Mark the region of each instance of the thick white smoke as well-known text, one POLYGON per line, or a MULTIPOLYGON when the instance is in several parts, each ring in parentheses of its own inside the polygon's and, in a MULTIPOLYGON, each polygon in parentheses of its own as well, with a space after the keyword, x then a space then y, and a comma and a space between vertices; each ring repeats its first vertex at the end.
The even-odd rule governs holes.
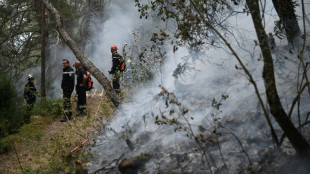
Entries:
MULTIPOLYGON (((263 150, 272 146, 272 141, 267 123, 260 109, 253 87, 249 82, 247 77, 234 57, 223 43, 223 48, 211 47, 201 51, 200 60, 186 62, 196 68, 188 71, 181 77, 176 79, 171 75, 179 63, 185 63, 185 56, 191 56, 186 48, 180 48, 177 52, 173 53, 172 47, 168 44, 164 46, 167 51, 167 57, 162 67, 162 73, 144 86, 137 88, 130 92, 134 93, 133 97, 121 106, 121 112, 113 118, 107 129, 97 140, 97 147, 92 149, 100 155, 89 164, 90 172, 95 170, 124 154, 129 157, 143 153, 154 153, 154 159, 148 164, 150 172, 155 172, 157 167, 162 169, 166 165, 160 166, 157 157, 164 159, 162 163, 173 164, 168 154, 187 154, 193 164, 200 163, 201 155, 193 152, 197 145, 194 140, 187 137, 185 131, 176 133, 172 130, 175 126, 154 124, 156 116, 169 115, 172 108, 176 113, 171 114, 186 125, 186 121, 176 114, 179 108, 171 104, 167 108, 164 97, 158 95, 161 91, 159 85, 174 93, 183 106, 189 109, 187 117, 195 134, 199 134, 202 128, 210 131, 219 124, 215 119, 222 119, 221 124, 226 123, 227 132, 232 131, 239 137, 250 157, 253 161, 258 160, 263 150), (129 150, 124 139, 129 139, 135 146, 134 152, 129 150), (212 100, 221 101, 220 111, 212 106, 212 100), (229 97, 225 100, 221 100, 223 94, 229 97), (257 142, 257 137, 258 137, 265 140, 257 142)), ((141 20, 139 12, 131 0, 113 0, 110 5, 106 7, 104 12, 108 19, 102 25, 102 30, 96 37, 100 42, 96 45, 96 49, 90 59, 107 77, 111 78, 108 73, 112 64, 110 46, 114 44, 119 47, 119 53, 123 54, 121 50, 125 43, 130 44, 135 43, 131 31, 144 28, 144 31, 151 31, 144 38, 150 37, 156 25, 165 26, 153 20, 141 20)), ((252 21, 251 16, 246 14, 240 14, 229 19, 229 31, 235 35, 228 38, 234 48, 254 77, 264 101, 266 101, 262 73, 263 64, 259 47, 255 46, 256 36, 252 21)), ((276 49, 273 53, 274 58, 288 57, 291 62, 280 59, 275 60, 277 82, 279 86, 279 93, 283 102, 290 101, 296 92, 295 86, 296 82, 296 64, 294 58, 290 58, 288 52, 276 49)), ((229 168, 235 173, 240 163, 246 163, 244 154, 240 153, 240 146, 235 139, 226 137, 221 140, 221 147, 229 168)), ((272 32, 276 18, 271 2, 267 2, 264 23, 267 33, 272 32)), ((279 49, 285 46, 286 42, 275 38, 279 49)), ((308 106, 301 105, 301 112, 305 113, 308 106)), ((213 148, 212 154, 218 158, 219 154, 213 148)), ((100 88, 97 82, 94 87, 100 88)), ((276 130, 280 132, 275 122, 276 130)), ((245 6, 240 6, 240 11, 245 6)), ((218 165, 220 160, 216 159, 218 165)), ((74 62, 74 58, 69 60, 74 62)))

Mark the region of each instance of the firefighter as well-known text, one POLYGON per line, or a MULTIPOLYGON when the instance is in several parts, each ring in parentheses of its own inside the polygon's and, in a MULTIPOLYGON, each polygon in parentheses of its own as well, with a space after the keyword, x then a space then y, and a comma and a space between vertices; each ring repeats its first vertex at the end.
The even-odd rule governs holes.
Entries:
POLYGON ((77 81, 76 88, 76 92, 78 96, 78 99, 77 108, 79 112, 77 115, 78 116, 85 116, 85 112, 84 111, 86 108, 86 93, 87 85, 86 87, 87 76, 86 72, 82 66, 82 64, 78 61, 76 62, 75 62, 74 66, 76 69, 77 81))
POLYGON ((29 74, 28 77, 28 82, 25 86, 24 91, 24 98, 26 102, 26 104, 27 114, 25 114, 24 119, 25 123, 29 123, 30 122, 30 118, 31 116, 30 111, 31 111, 33 107, 35 102, 36 102, 36 96, 37 90, 34 83, 34 76, 31 74, 29 74))
POLYGON ((72 67, 71 68, 70 63, 67 59, 63 59, 63 76, 62 80, 61 87, 63 91, 64 107, 64 117, 59 121, 64 122, 65 122, 69 119, 70 121, 72 116, 71 101, 71 96, 74 89, 74 87, 75 81, 74 83, 75 78, 74 71, 72 67))
POLYGON ((118 49, 116 45, 112 45, 111 47, 112 59, 112 67, 110 71, 107 72, 110 72, 108 73, 113 75, 112 79, 112 83, 113 89, 114 89, 116 93, 120 93, 120 81, 121 71, 120 73, 121 60, 122 56, 117 53, 117 49, 118 49))

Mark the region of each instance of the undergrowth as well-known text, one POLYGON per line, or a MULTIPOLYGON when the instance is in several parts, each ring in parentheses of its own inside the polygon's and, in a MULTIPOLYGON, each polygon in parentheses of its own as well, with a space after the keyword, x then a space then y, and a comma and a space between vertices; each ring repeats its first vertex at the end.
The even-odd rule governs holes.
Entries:
MULTIPOLYGON (((0 173, 25 173, 29 174, 44 173, 78 173, 84 164, 93 155, 85 151, 85 145, 81 146, 81 143, 86 140, 90 140, 99 132, 102 125, 102 120, 111 115, 114 109, 113 104, 108 100, 106 96, 95 96, 90 98, 89 97, 87 116, 83 117, 74 117, 71 121, 64 123, 59 122, 59 118, 62 117, 62 100, 46 100, 36 104, 31 112, 32 115, 30 123, 22 126, 17 133, 6 136, 0 140, 0 152, 4 153, 0 157, 0 173), (79 146, 81 147, 76 150, 71 152, 73 148, 79 146), (10 161, 4 161, 9 157, 10 161)), ((72 102, 74 111, 76 103, 72 102)))

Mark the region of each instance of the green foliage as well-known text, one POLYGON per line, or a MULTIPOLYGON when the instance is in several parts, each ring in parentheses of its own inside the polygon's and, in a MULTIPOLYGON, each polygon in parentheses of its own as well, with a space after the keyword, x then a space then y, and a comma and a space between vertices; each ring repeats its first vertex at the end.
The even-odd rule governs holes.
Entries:
POLYGON ((54 118, 62 114, 63 110, 63 99, 52 100, 42 99, 40 103, 36 104, 31 112, 33 114, 31 115, 48 116, 54 118))
POLYGON ((30 66, 35 66, 36 62, 40 55, 39 52, 34 52, 39 49, 39 32, 36 20, 36 16, 34 16, 32 7, 30 2, 23 0, 5 1, 5 5, 1 6, 0 16, 1 20, 0 41, 0 59, 2 62, 0 65, 1 71, 10 72, 13 76, 19 71, 11 71, 15 69, 21 70, 21 71, 30 66))
POLYGON ((111 103, 105 102, 104 102, 101 104, 102 112, 103 115, 108 117, 109 116, 112 114, 114 108, 113 105, 114 107, 113 103, 111 106, 111 103))
MULTIPOLYGON (((36 122, 41 124, 36 124, 32 123, 30 124, 26 124, 20 128, 20 131, 19 131, 22 138, 23 139, 15 140, 21 142, 34 141, 32 140, 40 141, 42 137, 43 134, 42 129, 45 128, 41 125, 43 125, 42 121, 40 122, 36 122)), ((45 122, 44 124, 46 124, 45 122)))
POLYGON ((11 142, 8 138, 0 138, 0 154, 3 154, 8 152, 12 149, 11 142))
POLYGON ((13 132, 14 132, 21 126, 22 122, 22 118, 19 112, 18 112, 16 92, 11 80, 8 77, 4 76, 0 76, 0 138, 5 136, 13 132))
MULTIPOLYGON (((40 42, 41 34, 41 9, 42 3, 37 0, 25 1, 27 0, 5 0, 0 2, 0 53, 0 58, 1 62, 0 67, 0 72, 8 72, 11 77, 15 77, 19 75, 20 72, 30 67, 39 66, 41 55, 41 40, 40 42)), ((80 8, 76 8, 79 2, 79 6, 85 5, 86 2, 82 1, 77 2, 58 0, 51 0, 51 3, 59 10, 66 22, 66 29, 69 34, 71 34, 75 28, 79 28, 79 20, 78 15, 80 8)), ((58 37, 56 32, 53 31, 55 26, 53 17, 47 11, 46 15, 47 27, 46 29, 49 34, 48 36, 50 40, 54 40, 58 37)))

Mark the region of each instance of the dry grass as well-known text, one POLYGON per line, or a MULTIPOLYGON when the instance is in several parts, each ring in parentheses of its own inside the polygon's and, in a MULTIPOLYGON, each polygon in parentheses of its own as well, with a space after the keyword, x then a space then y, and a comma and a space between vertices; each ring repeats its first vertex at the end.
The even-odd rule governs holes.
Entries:
MULTIPOLYGON (((73 160, 83 156, 83 160, 87 159, 87 155, 85 151, 85 144, 72 153, 70 151, 75 147, 80 145, 84 141, 92 138, 104 125, 103 123, 106 118, 112 114, 114 106, 106 97, 99 93, 88 95, 87 102, 87 116, 83 117, 73 117, 73 120, 63 123, 60 122, 61 116, 59 116, 55 119, 48 117, 44 117, 36 116, 32 117, 30 124, 24 125, 19 133, 6 137, 14 148, 8 153, 0 156, 0 173, 27 173, 58 173, 63 170, 70 171, 66 165, 65 157, 70 154, 73 156, 73 160)), ((73 108, 75 108, 75 102, 73 102, 73 108)))

